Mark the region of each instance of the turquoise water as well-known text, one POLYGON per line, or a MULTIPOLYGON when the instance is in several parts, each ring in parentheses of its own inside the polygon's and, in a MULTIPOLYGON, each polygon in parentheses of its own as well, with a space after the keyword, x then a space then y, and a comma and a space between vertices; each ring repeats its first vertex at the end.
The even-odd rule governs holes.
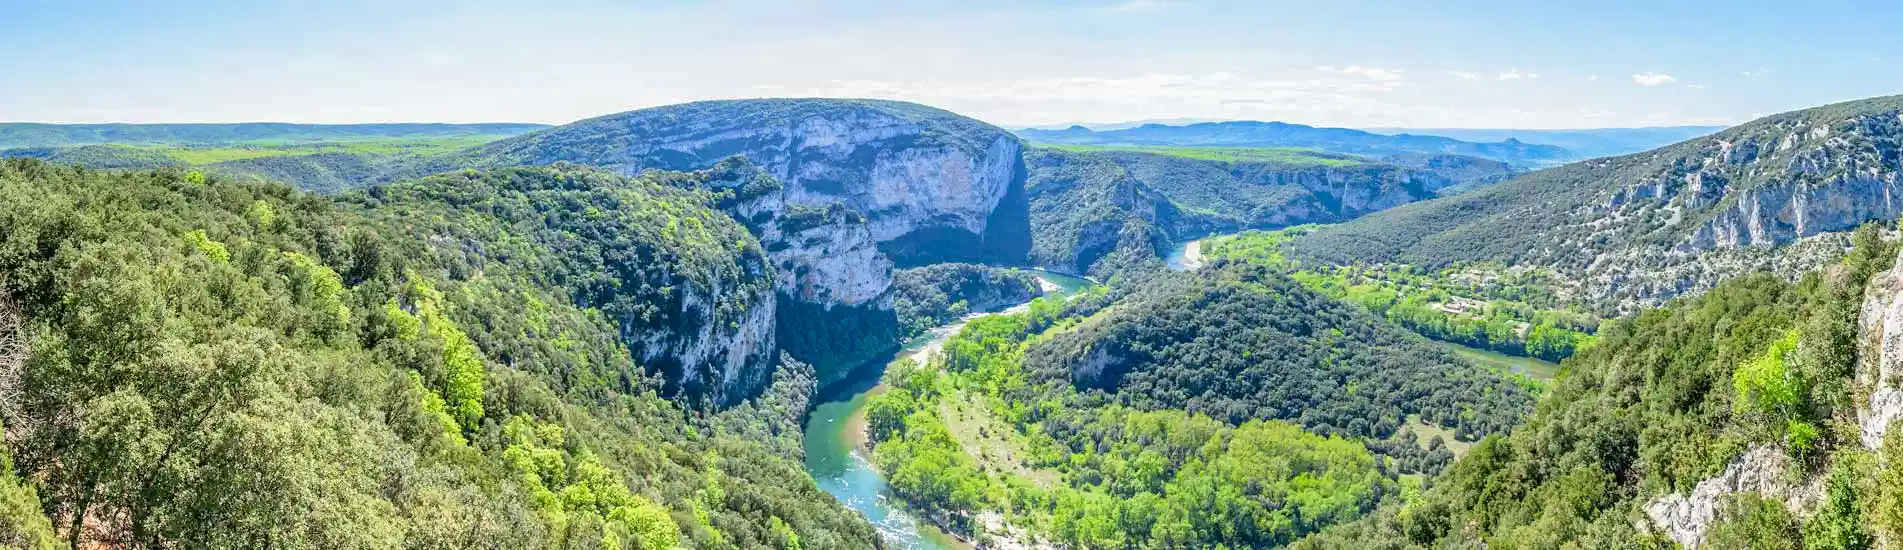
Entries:
POLYGON ((1165 258, 1165 262, 1169 269, 1176 271, 1185 271, 1201 267, 1201 260, 1189 260, 1187 253, 1188 247, 1195 245, 1200 246, 1201 239, 1174 243, 1169 253, 1165 258))
MULTIPOLYGON (((876 391, 885 366, 901 355, 939 344, 953 335, 966 318, 938 327, 910 341, 890 355, 879 357, 851 373, 846 381, 822 389, 818 398, 821 402, 809 415, 804 431, 805 466, 820 488, 867 518, 891 548, 906 550, 951 550, 969 547, 913 515, 898 498, 891 495, 884 480, 865 451, 859 448, 854 417, 862 411, 870 395, 876 391)), ((1039 271, 1037 275, 1059 287, 1046 295, 1061 297, 1068 296, 1090 283, 1086 279, 1039 271)))

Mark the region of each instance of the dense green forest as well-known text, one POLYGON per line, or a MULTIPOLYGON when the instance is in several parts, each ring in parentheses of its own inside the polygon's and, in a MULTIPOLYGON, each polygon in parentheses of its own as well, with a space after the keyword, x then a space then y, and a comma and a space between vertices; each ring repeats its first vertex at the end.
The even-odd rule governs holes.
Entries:
POLYGON ((1182 409, 1238 424, 1254 418, 1292 421, 1313 433, 1379 438, 1390 437, 1415 414, 1429 423, 1454 429, 1461 439, 1472 439, 1516 425, 1533 400, 1526 386, 1502 375, 1472 366, 1445 350, 1347 304, 1309 290, 1270 268, 1242 262, 1219 262, 1194 272, 1159 278, 1072 328, 1033 345, 1025 353, 1025 368, 1041 380, 1061 380, 1088 391, 1096 399, 1143 409, 1182 409))
POLYGON ((1880 240, 1878 227, 1866 226, 1854 235, 1855 248, 1840 263, 1791 283, 1764 274, 1727 282, 1708 293, 1605 326, 1599 343, 1576 356, 1524 428, 1482 441, 1418 498, 1302 543, 1299 548, 1360 548, 1671 548, 1675 543, 1641 530, 1641 503, 1658 495, 1685 490, 1718 473, 1752 446, 1767 446, 1795 461, 1793 476, 1816 482, 1820 498, 1806 517, 1768 496, 1748 491, 1728 498, 1706 536, 1706 545, 1719 548, 1875 548, 1876 536, 1891 540, 1903 534, 1903 473, 1895 460, 1878 459, 1903 451, 1903 434, 1891 429, 1876 456, 1859 441, 1855 396, 1868 392, 1852 376, 1859 354, 1858 317, 1869 278, 1892 264, 1896 248, 1880 240))
POLYGON ((968 314, 1027 302, 1043 293, 1038 281, 1031 271, 961 263, 948 263, 895 271, 891 293, 894 309, 902 329, 901 338, 918 335, 930 327, 940 325, 968 314))
POLYGON ((1595 315, 1562 305, 1553 276, 1547 271, 1505 269, 1484 264, 1427 272, 1402 266, 1379 267, 1311 265, 1288 259, 1282 251, 1287 242, 1316 229, 1310 225, 1269 232, 1254 231, 1207 240, 1202 244, 1204 256, 1254 263, 1280 269, 1309 289, 1362 307, 1372 313, 1428 337, 1473 347, 1557 362, 1590 345, 1600 321, 1595 315))
POLYGON ((565 168, 448 175, 427 186, 400 186, 344 202, 182 170, 106 172, 15 159, 0 162, 0 310, 18 313, 16 325, 0 324, 0 346, 10 470, 0 477, 0 501, 12 541, 42 541, 49 529, 78 546, 389 548, 393 547, 868 548, 879 545, 870 527, 815 488, 786 451, 813 380, 808 367, 788 362, 762 397, 715 416, 690 411, 660 397, 662 372, 639 363, 623 341, 617 294, 589 284, 657 269, 687 276, 721 270, 673 253, 622 265, 618 259, 574 252, 553 263, 538 248, 563 241, 531 229, 560 221, 565 232, 615 228, 627 218, 596 219, 586 200, 618 200, 673 212, 678 223, 624 236, 631 248, 688 251, 704 245, 687 225, 715 212, 684 192, 660 192, 661 184, 565 168))
POLYGON ((1032 148, 1026 154, 1033 240, 1031 254, 1033 263, 1064 271, 1107 276, 1184 239, 1249 228, 1272 228, 1307 223, 1342 221, 1393 205, 1434 197, 1437 190, 1454 185, 1456 181, 1427 170, 1404 168, 1358 157, 1286 149, 1068 146, 1032 148))
POLYGON ((1023 366, 1024 349, 1047 334, 1061 333, 1077 323, 1061 303, 1040 299, 1027 312, 981 318, 971 323, 925 366, 903 360, 886 373, 887 391, 872 400, 867 417, 876 461, 895 491, 917 506, 977 538, 1046 539, 1077 548, 1255 547, 1281 545, 1326 526, 1354 518, 1401 490, 1378 459, 1353 440, 1311 434, 1288 422, 1252 420, 1234 426, 1204 415, 1175 410, 1141 411, 1101 402, 1071 389, 1067 380, 1040 378, 1023 366), (1001 524, 974 519, 996 513, 1001 524))
POLYGON ((289 184, 302 190, 323 193, 337 193, 358 188, 408 172, 403 167, 425 157, 438 156, 507 137, 508 133, 489 134, 398 132, 393 136, 345 134, 325 139, 326 134, 267 134, 280 137, 227 141, 196 142, 156 139, 78 145, 25 147, 0 149, 0 158, 19 157, 97 168, 146 169, 166 167, 185 167, 236 178, 289 184))

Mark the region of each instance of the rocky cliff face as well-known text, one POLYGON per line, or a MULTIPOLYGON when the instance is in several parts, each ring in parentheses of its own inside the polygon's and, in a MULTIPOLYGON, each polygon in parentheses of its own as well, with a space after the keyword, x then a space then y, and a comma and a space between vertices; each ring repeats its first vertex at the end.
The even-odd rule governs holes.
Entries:
POLYGON ((1312 234, 1294 246, 1298 255, 1339 264, 1392 262, 1437 268, 1468 261, 1494 261, 1551 268, 1577 283, 1573 296, 1613 312, 1630 313, 1674 297, 1708 290, 1720 281, 1762 269, 1796 277, 1841 252, 1843 240, 1831 237, 1868 221, 1893 219, 1903 212, 1903 95, 1842 103, 1767 117, 1708 136, 1643 153, 1585 161, 1527 174, 1473 192, 1394 210, 1312 234))
POLYGON ((706 101, 648 109, 591 119, 486 145, 464 155, 460 162, 496 162, 514 164, 583 163, 630 174, 653 168, 680 170, 709 168, 734 155, 744 157, 782 185, 749 197, 747 204, 736 206, 768 247, 781 271, 781 289, 792 296, 826 306, 869 304, 890 286, 890 266, 967 259, 1022 260, 1029 248, 1028 218, 1022 192, 1024 177, 1019 141, 1003 130, 947 112, 907 103, 865 100, 772 100, 706 101))
POLYGON ((1629 305, 1649 304, 1687 292, 1703 291, 1721 280, 1753 270, 1768 268, 1795 275, 1826 261, 1839 247, 1796 247, 1774 254, 1753 252, 1852 229, 1867 221, 1893 219, 1903 212, 1903 183, 1900 179, 1898 139, 1903 136, 1903 115, 1894 110, 1846 115, 1825 108, 1779 116, 1754 124, 1750 131, 1731 131, 1683 146, 1685 155, 1641 175, 1607 196, 1584 227, 1582 241, 1601 239, 1629 243, 1624 249, 1603 250, 1591 261, 1590 275, 1621 271, 1620 265, 1641 267, 1652 274, 1632 273, 1636 288, 1624 278, 1591 277, 1603 286, 1588 289, 1590 294, 1627 296, 1629 305))
POLYGON ((783 183, 740 156, 724 160, 705 172, 700 184, 731 195, 720 202, 721 208, 743 223, 763 244, 776 269, 776 287, 780 293, 808 303, 856 305, 871 303, 880 297, 891 284, 893 263, 880 252, 863 215, 838 202, 822 208, 787 204, 783 183))
POLYGON ((1802 518, 1815 509, 1822 495, 1821 478, 1805 483, 1794 482, 1788 473, 1797 471, 1792 460, 1776 447, 1759 444, 1728 464, 1723 473, 1701 481, 1688 493, 1674 493, 1655 498, 1642 506, 1652 528, 1689 550, 1696 550, 1704 541, 1705 534, 1717 520, 1726 497, 1740 493, 1753 492, 1764 498, 1783 502, 1786 508, 1802 518))
POLYGON ((1874 450, 1880 446, 1886 433, 1898 419, 1903 419, 1903 268, 1894 268, 1889 271, 1875 275, 1866 289, 1865 299, 1860 316, 1861 347, 1856 373, 1859 391, 1865 394, 1858 400, 1857 415, 1861 441, 1866 448, 1874 450))

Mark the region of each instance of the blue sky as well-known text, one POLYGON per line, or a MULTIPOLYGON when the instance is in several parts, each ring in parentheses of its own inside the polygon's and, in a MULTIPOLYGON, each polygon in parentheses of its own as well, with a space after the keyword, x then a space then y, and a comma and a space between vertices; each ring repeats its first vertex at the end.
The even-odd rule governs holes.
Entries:
POLYGON ((1179 119, 1256 119, 1347 126, 1563 128, 1737 123, 1760 115, 1851 99, 1903 92, 1903 3, 1792 2, 1442 1, 1027 1, 399 2, 110 1, 0 0, 0 121, 87 122, 221 122, 524 121, 557 123, 625 110, 700 99, 775 96, 878 97, 923 102, 1008 126, 1179 119))

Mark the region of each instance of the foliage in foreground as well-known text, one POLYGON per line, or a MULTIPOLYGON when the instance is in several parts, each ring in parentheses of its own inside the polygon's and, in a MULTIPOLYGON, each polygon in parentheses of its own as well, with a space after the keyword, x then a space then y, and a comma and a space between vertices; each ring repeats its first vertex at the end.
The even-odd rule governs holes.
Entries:
MULTIPOLYGON (((813 548, 873 547, 876 534, 807 481, 795 461, 733 436, 770 417, 702 419, 657 396, 656 374, 635 365, 613 322, 564 288, 541 283, 542 266, 500 259, 474 270, 458 260, 475 242, 454 231, 420 232, 398 213, 262 186, 171 171, 103 172, 11 159, 0 165, 0 297, 23 313, 30 354, 9 380, 4 405, 14 474, 37 491, 41 510, 67 544, 124 547, 444 548, 493 547, 731 548, 782 545, 791 532, 813 548)), ((8 511, 25 500, 6 490, 8 511)))
POLYGON ((1903 491, 1903 440, 1893 429, 1876 457, 1861 449, 1853 406, 1858 314, 1866 280, 1891 264, 1896 249, 1878 239, 1878 227, 1865 225, 1852 239, 1857 245, 1840 264, 1792 284, 1764 274, 1725 283, 1703 296, 1684 300, 1605 327, 1599 344, 1575 356, 1529 422, 1508 436, 1487 438, 1460 460, 1419 499, 1302 542, 1303 548, 1456 548, 1482 544, 1490 548, 1665 548, 1672 543, 1635 528, 1646 521, 1637 508, 1652 497, 1689 488, 1718 472, 1751 445, 1773 445, 1798 460, 1802 475, 1824 476, 1824 501, 1810 518, 1797 518, 1779 502, 1744 493, 1729 500, 1708 537, 1715 548, 1870 548, 1873 535, 1903 537, 1903 516, 1896 513, 1903 491))
POLYGON ((1304 534, 1357 516, 1398 490, 1374 456, 1356 442, 1311 434, 1283 421, 1251 421, 1232 426, 1203 415, 1171 410, 1144 412, 1120 406, 1088 406, 1061 381, 1034 383, 1021 364, 1025 345, 1055 322, 1063 307, 1041 299, 1028 312, 977 319, 949 343, 929 368, 902 362, 888 373, 889 390, 870 403, 867 416, 878 463, 895 489, 910 502, 972 530, 972 514, 991 510, 1003 514, 1010 524, 1075 548, 1261 547, 1284 544, 1304 534), (952 433, 940 413, 954 395, 974 395, 1002 425, 1018 427, 1004 438, 1022 443, 1023 463, 1014 468, 975 461, 952 433), (1055 481, 1023 471, 1057 472, 1055 481))

